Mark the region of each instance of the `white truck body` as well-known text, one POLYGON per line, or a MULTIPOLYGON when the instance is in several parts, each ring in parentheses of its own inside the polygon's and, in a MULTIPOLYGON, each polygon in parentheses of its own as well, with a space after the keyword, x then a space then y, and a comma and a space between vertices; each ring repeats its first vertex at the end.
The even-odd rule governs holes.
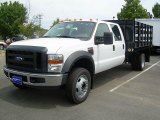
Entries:
POLYGON ((153 47, 159 47, 160 49, 160 33, 159 35, 160 27, 160 19, 136 19, 136 21, 146 24, 153 26, 153 42, 152 43, 153 47))
MULTIPOLYGON (((125 44, 124 41, 124 39, 122 31, 121 30, 122 41, 117 41, 113 40, 113 44, 111 45, 107 45, 107 46, 103 44, 97 45, 94 44, 94 38, 98 25, 98 24, 103 23, 108 25, 111 32, 112 32, 109 21, 108 23, 101 21, 102 22, 98 21, 95 30, 93 33, 92 37, 87 41, 83 41, 79 39, 65 38, 44 38, 27 40, 15 42, 10 45, 15 45, 24 46, 22 45, 28 46, 32 46, 47 47, 48 51, 47 50, 47 54, 63 54, 64 56, 64 61, 73 53, 80 50, 85 51, 87 52, 89 47, 93 47, 94 49, 94 53, 96 53, 92 56, 94 60, 95 64, 95 73, 98 73, 109 69, 119 65, 123 63, 125 59, 125 49, 123 49, 122 45, 125 44), (113 51, 113 45, 117 46, 116 47, 116 51, 113 51)), ((113 24, 120 26, 114 23, 112 23, 112 24, 113 24)), ((119 28, 121 31, 120 27, 119 28)))
MULTIPOLYGON (((80 103, 84 101, 87 97, 89 93, 90 89, 93 85, 93 80, 94 74, 96 74, 117 66, 123 64, 126 58, 126 47, 124 37, 121 29, 119 25, 115 23, 111 22, 99 21, 75 21, 71 22, 64 22, 59 24, 55 26, 44 35, 44 38, 28 40, 20 41, 13 43, 7 48, 6 53, 6 65, 3 69, 5 74, 17 88, 24 88, 25 86, 38 87, 48 87, 59 86, 66 85, 66 92, 69 98, 75 103, 80 103)), ((134 50, 129 51, 127 59, 133 62, 133 68, 139 70, 143 70, 145 63, 145 61, 149 62, 148 47, 144 46, 146 47, 141 47, 138 51, 134 50)))

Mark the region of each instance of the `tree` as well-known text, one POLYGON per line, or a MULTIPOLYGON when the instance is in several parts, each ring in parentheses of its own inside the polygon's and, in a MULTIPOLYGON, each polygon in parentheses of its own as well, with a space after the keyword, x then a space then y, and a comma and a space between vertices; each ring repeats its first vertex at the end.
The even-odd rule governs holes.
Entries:
POLYGON ((33 16, 33 17, 29 22, 19 26, 20 30, 19 28, 20 34, 21 34, 25 35, 27 38, 31 38, 34 34, 39 35, 37 36, 42 37, 48 30, 41 27, 41 19, 39 18, 43 15, 37 15, 33 16))
POLYGON ((155 18, 160 18, 160 4, 158 3, 156 3, 152 9, 152 11, 154 15, 155 18))
POLYGON ((53 21, 53 23, 51 27, 52 27, 59 23, 60 21, 60 19, 58 17, 57 19, 53 21))
POLYGON ((19 26, 23 24, 25 22, 26 18, 27 10, 24 6, 25 5, 18 3, 20 2, 5 2, 0 4, 0 34, 4 39, 7 36, 12 37, 14 35, 19 33, 19 26))
POLYGON ((31 38, 32 34, 33 36, 34 30, 35 25, 32 23, 27 23, 29 24, 19 25, 19 29, 20 33, 26 36, 28 37, 26 38, 31 38))
POLYGON ((22 25, 19 26, 20 30, 20 33, 26 36, 28 37, 26 38, 31 38, 32 37, 34 33, 38 35, 40 37, 41 37, 49 30, 39 27, 40 26, 35 24, 31 22, 30 23, 22 25))
POLYGON ((121 10, 121 12, 117 14, 117 18, 120 20, 131 20, 137 18, 148 18, 150 17, 147 12, 147 10, 143 8, 144 7, 140 4, 140 0, 124 0, 126 3, 121 10))

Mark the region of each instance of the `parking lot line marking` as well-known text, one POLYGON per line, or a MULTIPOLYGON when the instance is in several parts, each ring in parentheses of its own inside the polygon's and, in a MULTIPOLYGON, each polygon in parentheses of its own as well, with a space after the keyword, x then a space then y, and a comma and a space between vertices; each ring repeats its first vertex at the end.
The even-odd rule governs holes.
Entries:
POLYGON ((155 66, 160 63, 160 61, 157 62, 145 70, 135 76, 124 82, 114 88, 108 91, 113 92, 122 86, 128 83, 141 75, 155 66))

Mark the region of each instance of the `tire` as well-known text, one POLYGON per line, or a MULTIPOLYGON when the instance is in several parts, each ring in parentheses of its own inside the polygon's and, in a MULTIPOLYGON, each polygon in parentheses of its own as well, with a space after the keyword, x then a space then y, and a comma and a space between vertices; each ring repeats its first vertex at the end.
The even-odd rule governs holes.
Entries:
POLYGON ((135 55, 133 60, 131 64, 132 66, 133 71, 134 70, 141 71, 145 68, 145 54, 141 53, 143 54, 139 54, 135 55))
POLYGON ((13 83, 13 85, 19 89, 26 89, 27 87, 22 85, 18 85, 13 83))
POLYGON ((142 71, 145 67, 145 54, 141 54, 139 57, 139 61, 138 65, 137 70, 142 71))
POLYGON ((0 44, 0 50, 4 50, 4 45, 0 44))
POLYGON ((77 68, 73 70, 69 76, 68 80, 66 84, 66 92, 67 96, 69 99, 71 101, 76 104, 82 103, 82 102, 86 100, 89 94, 91 86, 91 76, 88 70, 87 70, 83 68, 77 68))

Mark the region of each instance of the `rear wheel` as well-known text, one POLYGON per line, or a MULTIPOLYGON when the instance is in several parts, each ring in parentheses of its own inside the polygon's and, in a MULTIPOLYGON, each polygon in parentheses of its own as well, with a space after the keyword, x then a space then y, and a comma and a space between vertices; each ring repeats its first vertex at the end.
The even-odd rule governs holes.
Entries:
POLYGON ((141 54, 139 54, 135 55, 133 60, 131 64, 132 64, 132 69, 136 70, 141 71, 144 69, 145 65, 145 54, 143 53, 141 54))
POLYGON ((73 102, 77 104, 81 103, 81 102, 85 101, 88 96, 90 90, 91 84, 91 77, 89 71, 83 68, 77 68, 75 69, 74 69, 70 75, 66 85, 66 92, 69 99, 73 102))
POLYGON ((145 67, 145 54, 141 54, 140 59, 140 64, 139 62, 140 66, 139 64, 139 70, 143 70, 145 67))

